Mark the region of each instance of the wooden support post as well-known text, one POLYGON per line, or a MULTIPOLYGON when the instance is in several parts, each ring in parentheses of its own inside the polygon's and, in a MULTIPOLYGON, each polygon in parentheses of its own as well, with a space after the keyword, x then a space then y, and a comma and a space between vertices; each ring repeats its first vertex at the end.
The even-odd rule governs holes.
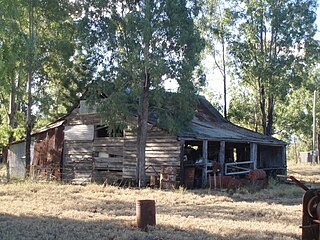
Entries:
POLYGON ((184 140, 180 140, 180 185, 184 185, 185 184, 184 181, 184 150, 185 152, 184 148, 185 142, 184 140))
POLYGON ((221 174, 225 175, 224 174, 224 170, 225 160, 225 141, 221 141, 220 143, 219 156, 219 162, 221 165, 221 174))
POLYGON ((287 174, 287 170, 286 155, 286 146, 283 146, 282 149, 282 157, 281 155, 282 161, 282 167, 286 168, 285 169, 282 174, 285 175, 287 174))
POLYGON ((317 135, 316 128, 317 130, 316 125, 317 125, 316 118, 316 107, 317 95, 317 91, 314 91, 314 95, 313 110, 313 140, 312 157, 312 164, 315 164, 317 159, 316 160, 317 156, 317 150, 316 141, 317 143, 316 138, 317 135))
POLYGON ((202 148, 203 152, 202 155, 204 162, 204 164, 202 174, 202 187, 206 187, 208 182, 207 173, 208 156, 208 140, 204 140, 203 142, 203 146, 202 148))
POLYGON ((253 169, 257 169, 257 144, 255 143, 250 143, 250 161, 251 161, 255 162, 253 164, 253 169))

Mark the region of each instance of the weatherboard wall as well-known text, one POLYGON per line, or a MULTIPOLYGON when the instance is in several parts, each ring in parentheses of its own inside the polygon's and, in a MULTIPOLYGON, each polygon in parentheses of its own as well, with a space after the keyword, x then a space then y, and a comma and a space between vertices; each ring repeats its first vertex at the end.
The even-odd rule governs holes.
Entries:
MULTIPOLYGON (((95 132, 96 126, 101 125, 102 121, 101 116, 91 111, 86 112, 85 109, 81 109, 81 103, 77 108, 76 107, 66 119, 65 128, 65 135, 63 161, 63 179, 68 182, 83 183, 94 181, 103 181, 114 175, 121 176, 121 178, 136 179, 137 173, 137 135, 133 127, 125 130, 123 137, 107 137, 99 138, 95 132)), ((148 135, 146 149, 146 172, 147 176, 156 175, 160 175, 161 168, 164 166, 173 166, 179 168, 180 164, 180 144, 177 138, 158 128, 148 125, 148 135)))
MULTIPOLYGON (((146 145, 146 160, 145 164, 147 176, 160 176, 161 168, 165 166, 171 166, 176 167, 179 171, 180 165, 180 142, 178 141, 176 136, 171 135, 164 131, 150 125, 148 127, 148 133, 146 145)), ((136 178, 137 168, 137 153, 136 134, 131 130, 125 132, 126 133, 124 145, 123 175, 124 178, 136 178)))

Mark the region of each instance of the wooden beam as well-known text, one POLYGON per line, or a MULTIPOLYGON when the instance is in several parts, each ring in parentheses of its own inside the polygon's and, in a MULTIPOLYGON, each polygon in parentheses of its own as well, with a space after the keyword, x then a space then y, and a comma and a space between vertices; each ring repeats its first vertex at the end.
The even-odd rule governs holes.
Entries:
POLYGON ((224 171, 225 157, 225 141, 221 141, 220 143, 219 156, 219 163, 221 164, 222 170, 221 168, 222 175, 224 175, 224 171))
POLYGON ((284 173, 282 174, 286 175, 287 174, 287 170, 286 155, 286 146, 283 146, 282 149, 282 166, 280 167, 285 167, 286 169, 284 173))
POLYGON ((207 173, 208 157, 208 140, 204 140, 203 142, 202 153, 203 161, 204 159, 204 164, 202 174, 202 187, 206 187, 208 182, 207 173))
POLYGON ((250 143, 250 160, 254 162, 253 165, 253 169, 257 169, 257 144, 255 143, 250 143))
POLYGON ((184 149, 185 141, 183 140, 178 141, 180 142, 180 185, 184 185, 184 151, 185 151, 184 149))

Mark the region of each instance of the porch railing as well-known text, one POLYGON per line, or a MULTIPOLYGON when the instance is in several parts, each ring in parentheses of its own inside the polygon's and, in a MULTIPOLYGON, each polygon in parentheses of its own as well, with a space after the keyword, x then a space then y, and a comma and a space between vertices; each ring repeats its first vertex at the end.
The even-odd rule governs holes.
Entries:
POLYGON ((225 175, 236 175, 249 173, 253 168, 254 161, 242 161, 244 162, 239 162, 225 163, 225 175))

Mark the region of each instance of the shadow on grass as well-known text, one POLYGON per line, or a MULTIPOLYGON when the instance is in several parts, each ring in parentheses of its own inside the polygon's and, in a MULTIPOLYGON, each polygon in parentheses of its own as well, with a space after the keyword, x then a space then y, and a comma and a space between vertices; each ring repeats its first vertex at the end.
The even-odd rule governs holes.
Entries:
POLYGON ((195 239, 223 239, 223 236, 213 235, 201 230, 186 231, 181 229, 167 227, 162 225, 158 225, 154 227, 149 227, 149 231, 145 232, 138 229, 134 226, 130 226, 129 222, 124 222, 119 220, 101 221, 84 221, 78 220, 44 216, 17 216, 5 214, 0 214, 0 239, 66 239, 70 240, 77 239, 91 239, 89 240, 100 239, 144 240, 195 239))
MULTIPOLYGON (((274 223, 286 226, 290 223, 296 222, 298 230, 301 219, 299 213, 297 218, 290 217, 287 212, 274 209, 263 209, 253 208, 254 204, 245 209, 240 207, 236 202, 228 206, 222 205, 220 201, 213 205, 208 206, 200 203, 190 205, 178 204, 162 204, 156 203, 156 209, 157 215, 162 215, 162 219, 168 219, 168 224, 158 224, 156 227, 150 228, 149 234, 138 231, 135 227, 133 221, 121 222, 115 218, 128 218, 135 219, 135 203, 123 201, 104 200, 103 202, 99 201, 87 203, 84 201, 82 205, 75 205, 71 209, 91 214, 94 220, 95 214, 100 215, 110 216, 115 219, 110 222, 99 223, 95 222, 93 224, 104 226, 112 225, 114 229, 125 229, 125 235, 119 230, 115 230, 121 237, 116 239, 139 239, 154 240, 145 237, 150 236, 154 236, 158 239, 275 239, 299 239, 299 235, 295 233, 284 233, 281 228, 279 231, 273 231, 268 229, 268 225, 274 223), (254 224, 260 222, 265 228, 260 231, 249 231, 240 227, 242 224, 254 224), (184 226, 184 222, 191 218, 196 220, 192 229, 176 227, 176 225, 184 226), (217 234, 218 231, 214 230, 215 233, 209 232, 202 229, 201 221, 205 224, 206 228, 221 228, 221 234, 217 234), (221 223, 234 225, 237 231, 230 233, 230 226, 226 225, 225 229, 221 223), (172 222, 173 219, 179 219, 180 223, 172 222), (135 237, 132 236, 139 235, 135 237)), ((84 226, 90 229, 93 223, 86 222, 84 226)), ((106 232, 105 228, 102 232, 106 232)), ((115 239, 109 237, 108 239, 115 239)))
MULTIPOLYGON (((189 229, 187 230, 175 227, 163 225, 159 225, 152 227, 146 232, 139 230, 130 221, 116 220, 118 219, 99 221, 83 221, 79 220, 44 216, 18 216, 6 214, 0 214, 0 239, 14 239, 16 240, 23 239, 27 240, 32 239, 66 239, 75 240, 88 239, 93 240, 97 239, 112 240, 168 240, 175 239, 175 240, 212 239, 273 239, 278 233, 269 232, 268 234, 259 232, 249 231, 235 232, 229 235, 223 234, 212 234, 200 229, 189 229)), ((282 234, 280 239, 299 239, 293 234, 282 234)))

